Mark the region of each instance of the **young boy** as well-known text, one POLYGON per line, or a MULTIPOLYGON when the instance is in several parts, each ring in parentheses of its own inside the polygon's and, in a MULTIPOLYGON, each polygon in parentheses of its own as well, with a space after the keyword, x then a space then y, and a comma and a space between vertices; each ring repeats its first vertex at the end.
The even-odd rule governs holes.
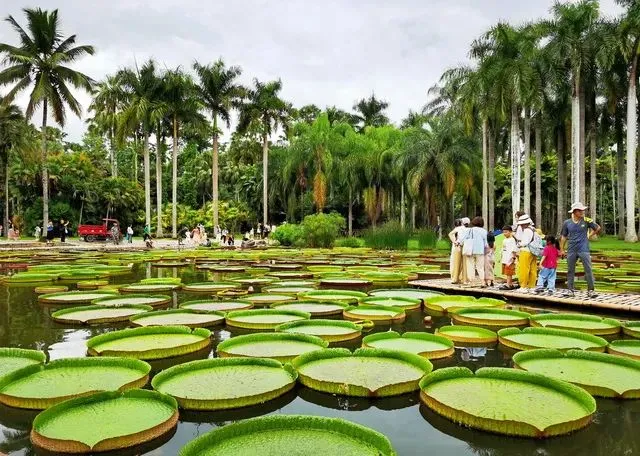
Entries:
POLYGON ((516 270, 515 264, 518 250, 516 241, 513 235, 513 231, 511 226, 503 226, 502 232, 505 237, 502 247, 502 257, 501 261, 502 265, 502 274, 506 277, 507 283, 500 289, 514 289, 515 287, 513 283, 513 276, 516 270))

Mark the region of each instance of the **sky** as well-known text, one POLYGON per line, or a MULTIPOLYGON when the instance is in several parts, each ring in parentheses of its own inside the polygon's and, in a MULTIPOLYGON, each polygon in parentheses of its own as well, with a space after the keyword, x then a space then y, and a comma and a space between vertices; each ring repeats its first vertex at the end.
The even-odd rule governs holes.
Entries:
MULTIPOLYGON (((349 112, 357 100, 373 94, 389 103, 388 116, 397 124, 410 110, 420 110, 427 100, 427 92, 446 68, 465 63, 470 43, 499 20, 519 24, 546 16, 554 1, 548 0, 329 0, 318 2, 307 0, 152 0, 41 0, 38 4, 21 0, 2 0, 0 7, 0 17, 13 15, 21 24, 25 23, 21 9, 25 7, 58 8, 63 34, 77 34, 77 43, 95 45, 97 53, 77 62, 75 68, 98 80, 118 70, 153 57, 162 67, 191 69, 193 62, 208 63, 222 57, 228 65, 239 65, 243 68, 242 82, 249 85, 254 77, 262 81, 281 78, 283 84, 282 97, 298 107, 313 103, 321 108, 334 105, 349 112)), ((84 120, 70 114, 64 129, 71 141, 79 141, 85 130, 84 120)), ((17 44, 17 36, 8 23, 0 21, 0 42, 17 44)), ((613 16, 619 12, 613 0, 600 0, 603 15, 613 16)), ((78 97, 86 112, 90 99, 87 93, 78 93, 78 97)), ((26 94, 17 99, 18 105, 26 106, 26 94)), ((36 113, 34 120, 39 125, 41 116, 36 113)))

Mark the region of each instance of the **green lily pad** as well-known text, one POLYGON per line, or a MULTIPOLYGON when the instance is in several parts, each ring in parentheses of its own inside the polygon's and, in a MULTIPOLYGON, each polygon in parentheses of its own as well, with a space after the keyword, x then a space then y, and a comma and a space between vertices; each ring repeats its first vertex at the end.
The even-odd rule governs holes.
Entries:
POLYGON ((59 310, 51 314, 52 319, 59 323, 81 325, 92 325, 115 322, 128 321, 130 317, 153 310, 152 306, 138 305, 108 306, 99 305, 90 305, 59 310))
POLYGON ((263 333, 246 335, 233 337, 222 342, 217 347, 217 352, 220 357, 242 357, 271 358, 281 362, 288 362, 297 356, 312 351, 323 349, 328 346, 329 343, 318 337, 296 333, 279 332, 277 333, 263 333))
POLYGON ((310 286, 275 286, 273 287, 269 287, 264 289, 265 292, 270 294, 289 295, 297 296, 299 294, 315 290, 315 288, 310 286))
POLYGON ((609 353, 630 358, 636 360, 640 360, 640 340, 617 340, 609 343, 607 350, 609 353))
POLYGON ((338 276, 332 276, 321 279, 319 283, 321 287, 325 288, 346 289, 366 289, 372 285, 372 283, 370 280, 354 278, 346 278, 341 274, 338 276))
POLYGON ((240 300, 234 300, 222 301, 216 300, 214 301, 200 300, 188 301, 180 304, 180 308, 207 312, 214 311, 224 312, 238 310, 247 310, 252 308, 253 304, 248 301, 240 300))
POLYGON ((226 317, 226 322, 228 326, 247 329, 262 330, 274 330, 279 324, 300 320, 309 319, 311 315, 307 312, 303 312, 290 310, 266 309, 253 309, 245 311, 237 311, 229 312, 226 317))
POLYGON ((488 298, 476 298, 468 296, 442 295, 444 296, 436 296, 425 299, 425 307, 430 310, 445 313, 463 308, 478 307, 486 308, 487 307, 504 307, 505 302, 500 300, 488 298))
POLYGON ((147 383, 151 366, 145 362, 133 359, 111 358, 71 358, 55 360, 47 364, 38 364, 25 367, 0 378, 0 402, 11 407, 34 409, 45 409, 65 400, 101 391, 123 390, 143 387, 147 383))
POLYGON ((340 301, 352 304, 356 304, 360 298, 364 298, 368 296, 364 293, 355 291, 343 290, 316 290, 311 292, 301 293, 300 298, 305 300, 326 301, 340 301))
POLYGON ((99 298, 117 295, 117 293, 112 291, 95 290, 93 291, 74 291, 57 293, 45 294, 39 296, 38 301, 42 303, 51 304, 58 304, 62 305, 69 304, 78 304, 89 303, 99 298))
POLYGON ((0 378, 15 371, 28 366, 43 364, 46 359, 45 353, 41 351, 18 348, 0 347, 0 378))
POLYGON ((445 358, 453 355, 455 351, 453 342, 447 338, 429 333, 407 332, 401 335, 394 331, 386 332, 368 335, 363 338, 363 347, 368 348, 374 348, 404 351, 422 356, 428 359, 434 359, 445 358))
POLYGON ((415 310, 420 309, 422 305, 422 299, 395 297, 385 297, 375 296, 371 297, 364 298, 360 300, 361 305, 366 305, 371 306, 371 305, 395 307, 404 309, 406 311, 411 310, 415 310))
POLYGON ((396 456, 397 454, 386 437, 366 427, 336 418, 329 418, 314 416, 275 415, 241 421, 218 428, 189 443, 180 451, 179 456, 222 456, 269 455, 297 455, 304 451, 304 456, 326 456, 330 455, 353 456, 396 456))
POLYGON ((109 280, 85 280, 87 281, 82 281, 77 283, 77 286, 78 290, 93 290, 105 286, 109 284, 109 280))
POLYGON ((604 352, 607 343, 606 339, 583 332, 537 327, 529 327, 521 330, 516 328, 508 328, 498 331, 499 343, 516 350, 526 350, 542 348, 551 348, 560 350, 579 349, 602 352, 604 352))
POLYGON ((379 289, 370 291, 368 295, 379 297, 401 298, 420 299, 424 303, 426 299, 437 296, 442 296, 444 293, 429 290, 406 288, 400 288, 396 289, 379 289))
POLYGON ((172 309, 149 312, 131 317, 130 320, 133 325, 145 327, 152 326, 161 326, 182 325, 192 328, 216 326, 224 323, 225 317, 224 313, 211 311, 207 312, 185 309, 172 309))
POLYGON ((377 305, 372 306, 364 305, 358 306, 351 306, 344 309, 343 313, 343 317, 348 320, 354 321, 369 320, 377 324, 390 324, 401 323, 405 320, 406 315, 403 309, 398 307, 383 306, 377 305))
POLYGON ((64 292, 68 291, 68 287, 64 285, 47 285, 43 286, 39 286, 34 289, 34 292, 38 294, 48 294, 64 292))
POLYGON ((242 299, 251 302, 255 306, 268 306, 275 303, 280 303, 285 302, 294 301, 298 298, 294 295, 286 294, 280 294, 263 293, 258 294, 250 294, 242 299))
POLYGON ((60 274, 29 272, 19 272, 11 276, 6 277, 3 280, 10 283, 29 283, 50 282, 58 280, 60 274))
POLYGON ((143 293, 168 292, 180 289, 182 285, 181 284, 167 283, 140 283, 138 284, 133 284, 122 287, 118 290, 122 293, 134 293, 132 294, 143 293))
POLYGON ((585 389, 594 396, 630 399, 640 398, 640 361, 602 353, 596 353, 580 350, 570 350, 565 353, 555 350, 531 350, 513 355, 514 365, 521 369, 572 383, 585 389))
POLYGON ((288 288, 303 287, 307 287, 312 288, 316 286, 317 282, 310 280, 288 280, 286 281, 280 281, 270 284, 270 287, 288 288))
POLYGON ((182 286, 182 291, 193 293, 215 293, 219 291, 228 290, 233 289, 238 287, 238 283, 226 282, 202 282, 200 283, 196 283, 186 284, 182 286))
POLYGON ((528 326, 531 314, 519 311, 496 308, 464 308, 449 312, 453 322, 457 325, 469 325, 486 327, 490 329, 498 329, 510 327, 517 327, 528 326))
POLYGON ((299 379, 302 384, 313 389, 333 394, 352 396, 375 396, 379 397, 398 395, 417 390, 419 379, 431 371, 433 367, 429 361, 417 355, 400 351, 363 348, 357 350, 353 353, 346 349, 335 348, 311 352, 295 358, 292 362, 299 374, 299 379))
POLYGON ((167 295, 155 295, 133 294, 129 294, 125 296, 112 295, 92 300, 92 304, 97 305, 118 307, 116 306, 131 305, 144 305, 154 307, 160 307, 165 306, 171 303, 172 298, 167 295))
POLYGON ((591 422, 596 410, 595 400, 585 391, 568 383, 532 373, 503 368, 481 368, 475 374, 466 367, 452 367, 438 370, 424 377, 420 382, 421 400, 431 410, 457 423, 478 429, 501 434, 525 437, 544 438, 552 436, 566 434, 586 426, 591 422))
POLYGON ((628 321, 622 327, 624 334, 635 338, 640 338, 640 321, 628 321))
POLYGON ((495 344, 498 340, 497 334, 493 331, 480 327, 457 325, 452 326, 444 326, 437 329, 435 334, 449 339, 456 343, 464 346, 468 344, 473 345, 488 345, 495 344))
POLYGON ((310 313, 312 317, 315 316, 341 315, 343 311, 349 305, 339 302, 326 302, 304 301, 295 301, 297 302, 283 303, 276 303, 271 305, 272 308, 282 310, 295 310, 310 313))
POLYGON ((354 339, 360 337, 362 332, 362 326, 349 321, 333 320, 324 320, 317 319, 313 320, 301 320, 282 324, 276 327, 277 332, 297 333, 317 336, 329 342, 340 342, 354 339))
POLYGON ((597 335, 614 335, 619 333, 621 329, 621 323, 617 320, 609 318, 602 318, 594 315, 559 313, 536 314, 531 317, 531 326, 581 331, 597 335))
POLYGON ((39 414, 34 420, 31 441, 36 446, 57 454, 64 453, 88 453, 101 452, 124 448, 141 444, 162 436, 175 428, 178 420, 178 404, 172 397, 153 391, 135 389, 123 392, 104 392, 63 402, 52 407, 39 414))
POLYGON ((188 354, 209 347, 211 343, 209 330, 202 328, 192 329, 185 326, 159 326, 157 327, 143 327, 116 331, 92 337, 87 340, 88 354, 95 356, 122 356, 148 360, 165 358, 188 354))

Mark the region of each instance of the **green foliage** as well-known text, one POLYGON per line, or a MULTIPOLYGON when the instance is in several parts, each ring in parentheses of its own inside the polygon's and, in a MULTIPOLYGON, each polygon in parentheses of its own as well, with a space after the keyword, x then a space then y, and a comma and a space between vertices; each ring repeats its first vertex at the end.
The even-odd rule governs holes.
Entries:
POLYGON ((357 248, 364 247, 364 241, 361 239, 354 237, 348 237, 346 238, 336 239, 335 245, 336 247, 349 248, 357 248))
POLYGON ((371 228, 366 231, 364 235, 365 244, 368 247, 379 250, 389 249, 398 250, 407 250, 408 242, 411 237, 411 231, 408 229, 401 226, 399 222, 392 221, 386 223, 383 225, 376 228, 371 228))
POLYGON ((321 213, 305 217, 304 221, 302 225, 303 229, 305 246, 311 247, 332 248, 340 233, 345 227, 345 218, 335 212, 328 214, 321 213))
POLYGON ((303 240, 304 230, 302 226, 297 224, 283 224, 276 229, 270 236, 275 240, 279 242, 283 246, 290 246, 299 245, 297 244, 303 240))

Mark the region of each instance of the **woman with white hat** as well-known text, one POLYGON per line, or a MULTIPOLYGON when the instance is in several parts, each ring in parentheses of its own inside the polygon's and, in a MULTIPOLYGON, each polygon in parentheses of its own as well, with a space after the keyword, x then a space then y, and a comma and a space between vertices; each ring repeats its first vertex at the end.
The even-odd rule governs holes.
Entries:
POLYGON ((523 214, 518 219, 517 224, 520 229, 517 238, 519 250, 518 259, 518 281, 521 289, 531 289, 535 288, 537 280, 537 257, 531 253, 529 246, 534 241, 535 230, 533 227, 533 222, 528 214, 523 214))

